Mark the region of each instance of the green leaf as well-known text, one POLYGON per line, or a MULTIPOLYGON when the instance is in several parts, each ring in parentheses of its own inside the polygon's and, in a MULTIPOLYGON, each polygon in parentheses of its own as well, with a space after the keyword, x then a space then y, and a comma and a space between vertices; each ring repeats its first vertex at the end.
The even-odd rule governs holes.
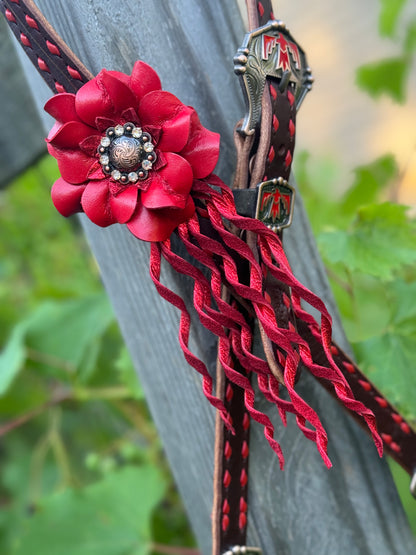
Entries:
POLYGON ((356 74, 356 81, 357 85, 371 96, 377 98, 384 94, 388 95, 394 100, 400 103, 405 102, 405 95, 406 81, 409 70, 409 61, 407 57, 390 58, 364 65, 358 68, 356 74))
POLYGON ((398 329, 354 345, 357 356, 363 368, 369 376, 393 404, 411 420, 416 421, 416 413, 414 405, 414 400, 416 393, 416 375, 414 371, 414 354, 416 350, 416 335, 413 337, 401 334, 398 329))
POLYGON ((387 154, 364 166, 360 166, 355 169, 355 179, 353 185, 345 194, 341 202, 340 208, 340 212, 350 215, 354 215, 361 206, 376 202, 382 189, 389 185, 398 175, 399 169, 394 156, 390 154, 387 154))
POLYGON ((96 294, 84 298, 71 300, 63 302, 44 302, 32 317, 31 322, 27 335, 27 344, 33 349, 48 356, 64 362, 67 367, 76 370, 88 356, 88 349, 91 345, 95 350, 94 342, 96 338, 101 336, 114 318, 112 310, 105 294, 96 294))
POLYGON ((104 293, 90 295, 80 299, 73 299, 66 301, 46 301, 30 314, 15 327, 9 339, 0 356, 0 396, 6 392, 26 361, 27 356, 41 364, 43 368, 53 368, 55 376, 59 370, 62 376, 67 378, 69 373, 80 372, 94 365, 99 352, 97 341, 115 318, 106 296, 104 293))
POLYGON ((10 337, 6 345, 0 355, 0 396, 5 394, 20 371, 24 363, 26 356, 24 341, 26 327, 24 323, 21 323, 14 328, 10 337))
POLYGON ((395 271, 416 261, 416 224, 406 218, 406 207, 389 203, 377 204, 359 209, 357 218, 349 231, 330 231, 321 233, 318 237, 318 244, 322 254, 328 264, 333 265, 339 264, 351 273, 360 272, 386 280, 392 279, 395 271))
POLYGON ((18 547, 13 555, 89 555, 148 555, 151 538, 151 517, 153 511, 164 495, 165 483, 159 472, 151 466, 135 467, 131 466, 105 475, 102 480, 80 490, 68 490, 54 495, 43 502, 33 516, 28 519, 26 529, 18 547))
POLYGON ((406 0, 380 0, 381 4, 381 9, 379 17, 379 31, 382 36, 393 36, 396 26, 398 18, 403 8, 406 3, 406 0))
POLYGON ((384 305, 390 310, 390 317, 378 334, 354 345, 358 357, 376 384, 387 396, 393 403, 398 405, 411 420, 416 420, 416 411, 414 405, 414 399, 416 395, 416 375, 414 371, 414 354, 416 350, 416 306, 413 300, 416 296, 416 282, 407 283, 402 280, 395 280, 385 291, 384 305))

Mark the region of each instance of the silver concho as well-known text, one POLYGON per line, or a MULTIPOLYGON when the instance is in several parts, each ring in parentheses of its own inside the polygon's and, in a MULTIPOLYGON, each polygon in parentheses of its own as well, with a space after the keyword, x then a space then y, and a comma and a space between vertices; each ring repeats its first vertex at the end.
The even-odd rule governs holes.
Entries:
POLYGON ((149 173, 157 159, 157 155, 154 150, 154 146, 151 135, 129 121, 123 125, 119 124, 114 127, 109 127, 106 131, 105 135, 101 138, 97 151, 102 169, 103 173, 110 176, 115 181, 125 184, 129 184, 146 179, 149 173))
POLYGON ((142 143, 139 140, 132 137, 128 137, 124 135, 113 140, 109 148, 109 159, 111 164, 121 171, 131 171, 136 169, 140 165, 143 151, 142 143))
POLYGON ((247 111, 242 126, 238 131, 244 135, 250 135, 254 133, 260 122, 262 97, 267 77, 275 78, 279 83, 279 88, 282 92, 289 87, 294 95, 297 110, 299 108, 306 94, 311 88, 313 80, 311 71, 307 64, 305 53, 290 34, 283 22, 274 20, 246 35, 242 45, 238 50, 234 58, 234 71, 240 78, 246 103, 247 111))

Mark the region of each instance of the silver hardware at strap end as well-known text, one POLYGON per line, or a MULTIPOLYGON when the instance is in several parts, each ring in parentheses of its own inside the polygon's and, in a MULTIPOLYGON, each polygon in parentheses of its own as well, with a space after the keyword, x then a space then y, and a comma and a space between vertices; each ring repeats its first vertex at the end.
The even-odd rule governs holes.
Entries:
POLYGON ((414 470, 411 480, 410 485, 410 491, 413 497, 416 498, 416 470, 414 470))
POLYGON ((305 96, 312 86, 313 78, 303 50, 295 40, 282 21, 272 20, 265 25, 246 34, 242 45, 238 50, 234 58, 234 70, 240 79, 246 104, 247 111, 242 126, 237 131, 244 136, 253 135, 260 124, 262 96, 267 77, 274 78, 279 84, 279 89, 282 93, 289 88, 295 99, 296 109, 298 110, 305 96))
POLYGON ((223 555, 262 555, 262 550, 259 548, 243 546, 238 546, 236 545, 222 554, 223 555))

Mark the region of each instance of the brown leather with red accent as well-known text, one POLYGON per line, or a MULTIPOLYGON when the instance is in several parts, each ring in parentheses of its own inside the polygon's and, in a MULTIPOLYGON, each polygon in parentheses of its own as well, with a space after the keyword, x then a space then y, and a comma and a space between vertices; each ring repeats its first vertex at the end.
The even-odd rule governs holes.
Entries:
MULTIPOLYGON (((410 425, 386 399, 382 394, 359 369, 357 365, 333 342, 331 350, 335 361, 343 373, 351 388, 356 399, 361 401, 365 406, 372 410, 376 418, 378 430, 383 440, 384 446, 389 455, 394 459, 411 475, 416 471, 416 434, 410 425)), ((314 363, 325 364, 326 357, 322 346, 315 338, 308 325, 299 320, 297 324, 299 333, 309 343, 314 363)), ((319 379, 320 383, 332 394, 334 389, 328 381, 319 379)), ((356 413, 350 412, 353 417, 368 431, 363 421, 356 413)))
POLYGON ((296 108, 293 95, 290 91, 280 92, 278 84, 275 80, 270 79, 267 82, 269 86, 269 91, 271 99, 271 111, 272 115, 270 148, 267 157, 263 180, 276 177, 283 177, 283 179, 288 180, 290 174, 295 144, 295 134, 296 108))
MULTIPOLYGON (((226 429, 221 422, 216 438, 219 457, 218 488, 216 497, 217 515, 217 520, 215 524, 219 538, 219 543, 214 547, 213 552, 220 553, 235 545, 245 545, 246 539, 247 513, 247 492, 248 474, 250 417, 245 407, 243 390, 233 385, 228 380, 224 380, 224 390, 223 399, 225 407, 231 416, 235 434, 226 429)), ((245 372, 235 360, 233 369, 245 372)))
MULTIPOLYGON (((213 555, 221 555, 234 546, 246 546, 247 516, 247 505, 249 438, 250 417, 245 407, 243 390, 228 381, 220 365, 217 369, 217 390, 231 416, 236 435, 229 432, 217 414, 215 461, 213 523, 213 555)), ((265 24, 273 17, 271 1, 258 2, 254 0, 246 0, 250 30, 265 24)), ((253 143, 252 138, 248 137, 242 141, 238 136, 237 141, 241 147, 239 151, 242 155, 238 161, 240 165, 237 171, 240 175, 241 181, 248 184, 249 164, 249 158, 248 153, 253 143)), ((242 372, 246 371, 235 363, 234 367, 242 372)), ((236 187, 241 187, 241 183, 237 183, 236 187)))
POLYGON ((9 24, 12 31, 39 72, 54 93, 70 92, 75 93, 85 83, 94 77, 68 47, 31 0, 0 0, 0 8, 9 24))

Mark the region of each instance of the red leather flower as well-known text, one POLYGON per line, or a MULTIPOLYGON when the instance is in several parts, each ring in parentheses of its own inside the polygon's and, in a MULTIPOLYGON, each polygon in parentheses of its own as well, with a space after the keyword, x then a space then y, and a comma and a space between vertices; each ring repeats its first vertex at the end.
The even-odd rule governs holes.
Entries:
POLYGON ((139 60, 134 66, 131 76, 118 72, 102 70, 96 77, 81 87, 76 95, 67 93, 57 94, 46 103, 45 110, 57 120, 47 139, 49 152, 57 159, 61 176, 52 187, 52 199, 57 210, 66 217, 82 210, 95 223, 103 227, 116 223, 125 223, 134 236, 147 241, 161 241, 167 239, 175 228, 193 215, 195 208, 190 194, 194 179, 203 179, 213 172, 219 153, 219 135, 208 130, 202 126, 194 109, 183 104, 172 94, 161 90, 160 80, 154 69, 139 60))

